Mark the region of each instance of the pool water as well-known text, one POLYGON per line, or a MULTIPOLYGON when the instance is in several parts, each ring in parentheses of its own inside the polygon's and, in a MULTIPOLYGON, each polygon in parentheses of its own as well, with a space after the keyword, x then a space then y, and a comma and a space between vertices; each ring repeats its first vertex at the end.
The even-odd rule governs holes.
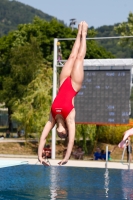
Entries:
POLYGON ((48 167, 40 165, 22 165, 18 166, 15 166, 3 168, 0 168, 0 200, 53 200, 59 199, 60 200, 94 200, 92 199, 102 200, 107 199, 112 200, 133 199, 133 170, 106 169, 96 168, 69 167, 59 166, 52 166, 48 167))

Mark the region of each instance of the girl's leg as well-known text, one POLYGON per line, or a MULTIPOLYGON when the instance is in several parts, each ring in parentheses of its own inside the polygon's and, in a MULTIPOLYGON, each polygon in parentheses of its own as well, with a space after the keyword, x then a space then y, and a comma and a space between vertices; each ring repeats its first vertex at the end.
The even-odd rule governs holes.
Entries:
POLYGON ((81 87, 84 76, 84 74, 83 63, 86 52, 86 36, 88 28, 88 26, 86 22, 83 22, 82 29, 82 37, 80 46, 77 57, 76 58, 72 71, 71 76, 73 88, 77 91, 79 91, 81 87))
POLYGON ((60 86, 66 78, 71 75, 71 74, 74 64, 76 58, 79 50, 81 39, 82 23, 81 21, 78 27, 78 33, 73 47, 70 55, 67 61, 63 67, 60 75, 60 86))

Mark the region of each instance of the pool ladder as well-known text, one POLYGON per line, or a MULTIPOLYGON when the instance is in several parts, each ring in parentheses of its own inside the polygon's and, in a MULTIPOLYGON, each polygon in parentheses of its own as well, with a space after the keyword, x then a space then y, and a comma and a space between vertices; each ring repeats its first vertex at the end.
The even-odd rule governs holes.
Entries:
MULTIPOLYGON (((130 153, 129 154, 129 159, 128 163, 124 163, 123 161, 125 153, 126 147, 125 145, 122 155, 121 162, 123 165, 127 165, 129 170, 130 168, 130 153)), ((108 166, 108 146, 106 146, 106 157, 105 168, 109 167, 108 166)), ((129 150, 128 148, 129 152, 130 152, 130 145, 130 141, 128 141, 129 143, 129 150)))
POLYGON ((121 162, 123 165, 127 165, 128 167, 128 169, 130 169, 130 141, 128 139, 127 141, 129 144, 128 143, 129 147, 128 149, 129 153, 129 156, 128 163, 124 163, 123 161, 125 153, 126 147, 128 146, 125 146, 122 154, 121 162))

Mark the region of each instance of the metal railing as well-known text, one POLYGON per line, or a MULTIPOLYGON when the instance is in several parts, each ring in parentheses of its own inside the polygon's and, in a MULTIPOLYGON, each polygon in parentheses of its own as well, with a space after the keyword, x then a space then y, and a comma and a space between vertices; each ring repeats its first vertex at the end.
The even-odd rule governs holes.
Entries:
POLYGON ((106 147, 106 157, 105 168, 109 167, 108 166, 108 144, 106 147))
POLYGON ((130 152, 131 154, 130 150, 131 152, 130 141, 128 140, 126 140, 126 144, 128 141, 128 153, 129 151, 128 163, 124 163, 124 157, 126 148, 127 150, 127 145, 125 145, 122 155, 121 162, 123 165, 127 165, 129 170, 130 168, 130 152))

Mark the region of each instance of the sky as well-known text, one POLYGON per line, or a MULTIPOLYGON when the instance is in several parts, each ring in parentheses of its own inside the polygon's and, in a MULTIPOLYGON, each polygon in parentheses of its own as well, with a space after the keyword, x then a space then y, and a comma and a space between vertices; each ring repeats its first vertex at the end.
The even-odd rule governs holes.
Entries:
POLYGON ((123 21, 127 21, 128 16, 129 12, 133 12, 133 0, 16 0, 23 3, 27 5, 29 5, 42 11, 45 13, 55 17, 60 20, 63 20, 65 24, 69 25, 70 19, 74 17, 77 21, 77 25, 80 21, 86 21, 89 25, 90 27, 93 26, 97 28, 104 25, 113 25, 116 23, 122 23, 123 21))

